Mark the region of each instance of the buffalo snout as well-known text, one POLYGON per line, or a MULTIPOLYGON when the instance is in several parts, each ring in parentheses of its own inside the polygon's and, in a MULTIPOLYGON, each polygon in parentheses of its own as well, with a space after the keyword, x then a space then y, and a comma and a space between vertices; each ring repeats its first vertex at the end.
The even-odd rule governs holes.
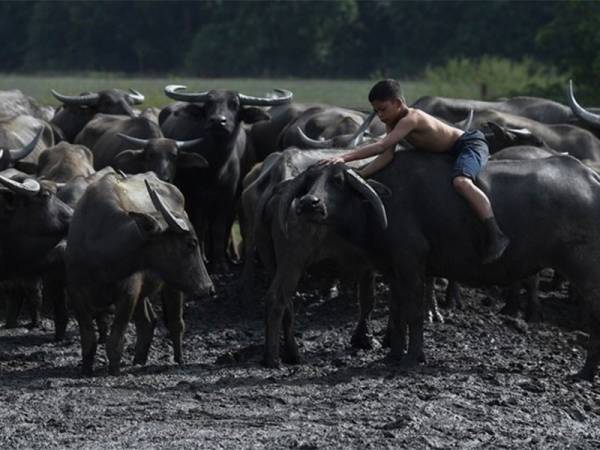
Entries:
POLYGON ((299 199, 296 204, 296 210, 297 214, 309 214, 311 215, 316 214, 319 216, 325 216, 325 207, 324 203, 321 199, 314 195, 310 194, 306 194, 299 199))

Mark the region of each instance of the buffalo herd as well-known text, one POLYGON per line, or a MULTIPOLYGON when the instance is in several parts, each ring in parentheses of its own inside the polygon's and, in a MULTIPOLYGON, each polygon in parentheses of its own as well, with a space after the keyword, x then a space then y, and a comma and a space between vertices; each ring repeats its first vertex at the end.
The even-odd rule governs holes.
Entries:
POLYGON ((585 364, 573 378, 593 380, 600 358, 600 141, 600 111, 579 105, 569 82, 566 105, 542 98, 516 97, 493 102, 424 96, 411 105, 462 129, 481 128, 490 146, 491 160, 476 181, 491 199, 498 222, 511 241, 503 257, 490 264, 481 264, 484 231, 464 200, 451 189, 452 156, 399 145, 392 163, 366 180, 356 173, 362 163, 320 165, 319 161, 382 136, 387 129, 375 114, 330 105, 295 103, 292 92, 278 88, 261 98, 230 90, 192 91, 185 86, 167 85, 163 93, 174 102, 161 109, 138 109, 146 99, 140 91, 113 89, 70 96, 51 90, 61 107, 43 107, 17 90, 0 92, 0 271, 6 306, 6 327, 15 327, 22 303, 29 307, 32 326, 37 324, 42 300, 53 307, 56 340, 64 340, 70 314, 76 318, 80 332, 83 375, 92 375, 97 344, 105 342, 109 374, 119 374, 126 327, 133 320, 137 335, 134 364, 146 363, 160 304, 172 342, 175 362, 182 363, 183 300, 215 295, 213 279, 235 263, 244 263, 236 289, 245 308, 257 308, 256 268, 260 267, 270 279, 264 299, 265 343, 262 363, 269 368, 303 361, 295 336, 293 297, 303 273, 320 261, 334 262, 340 282, 358 291, 361 315, 350 340, 353 347, 371 349, 370 319, 377 276, 390 286, 389 319, 384 345, 390 346, 389 358, 406 368, 424 362, 423 327, 427 317, 440 317, 433 294, 434 278, 448 279, 447 299, 460 302, 459 284, 507 286, 505 314, 518 314, 518 288, 526 281, 529 291, 526 320, 542 321, 536 281, 541 269, 553 269, 555 276, 568 281, 581 317, 581 327, 590 333, 585 364), (242 241, 232 232, 234 222, 239 223, 242 241))

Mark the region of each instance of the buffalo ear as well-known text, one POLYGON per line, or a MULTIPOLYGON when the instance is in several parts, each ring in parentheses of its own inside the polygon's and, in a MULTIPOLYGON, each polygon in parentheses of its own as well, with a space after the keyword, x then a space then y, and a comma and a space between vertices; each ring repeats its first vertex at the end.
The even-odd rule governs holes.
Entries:
POLYGON ((205 168, 209 166, 208 161, 201 155, 196 153, 179 151, 177 158, 177 168, 205 168))
POLYGON ((116 170, 120 170, 126 173, 134 174, 137 173, 142 173, 146 171, 144 167, 143 156, 143 150, 126 150, 121 152, 116 156, 115 156, 111 165, 116 170))
POLYGON ((391 189, 382 183, 379 182, 372 179, 367 179, 366 181, 375 191, 379 196, 379 197, 384 198, 391 197, 392 193, 391 189))
POLYGON ((160 224, 155 218, 150 215, 141 213, 133 212, 129 212, 129 217, 134 220, 142 236, 147 237, 152 235, 161 233, 162 229, 160 224))
POLYGON ((506 134, 505 129, 498 124, 492 121, 488 121, 490 122, 487 122, 487 125, 494 135, 495 136, 503 136, 506 134))
POLYGON ((259 121, 269 120, 271 117, 269 113, 260 108, 256 107, 243 107, 240 112, 240 117, 242 121, 248 124, 255 123, 259 121))

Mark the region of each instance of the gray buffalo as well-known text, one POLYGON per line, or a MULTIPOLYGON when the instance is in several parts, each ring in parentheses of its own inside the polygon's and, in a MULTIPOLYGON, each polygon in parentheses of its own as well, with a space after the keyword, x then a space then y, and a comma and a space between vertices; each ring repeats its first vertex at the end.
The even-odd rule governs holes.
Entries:
POLYGON ((74 142, 76 137, 88 122, 98 113, 135 117, 137 115, 131 106, 143 103, 145 98, 142 94, 132 89, 128 93, 117 89, 109 89, 93 93, 86 93, 76 96, 65 95, 52 90, 53 96, 63 104, 57 110, 51 122, 57 141, 63 140, 74 142))
POLYGON ((119 374, 124 332, 130 319, 134 316, 138 334, 135 363, 145 363, 148 353, 156 318, 145 298, 159 291, 162 284, 167 286, 161 290, 166 307, 171 311, 167 313, 176 362, 182 362, 181 343, 184 325, 181 317, 182 299, 181 291, 198 296, 204 296, 214 290, 203 261, 198 240, 184 209, 183 196, 174 186, 161 181, 152 173, 124 177, 116 174, 106 175, 87 189, 77 206, 68 235, 66 255, 67 287, 80 329, 83 361, 82 372, 86 375, 92 374, 97 342, 91 319, 114 303, 116 312, 107 346, 110 374, 119 374))

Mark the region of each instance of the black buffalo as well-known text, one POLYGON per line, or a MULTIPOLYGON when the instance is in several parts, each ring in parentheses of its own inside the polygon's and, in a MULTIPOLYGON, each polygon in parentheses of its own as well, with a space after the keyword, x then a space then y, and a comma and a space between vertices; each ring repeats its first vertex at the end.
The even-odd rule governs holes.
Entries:
MULTIPOLYGON (((600 253, 600 235, 596 232, 599 221, 600 177, 576 159, 569 156, 560 156, 534 160, 510 161, 491 161, 476 182, 490 198, 500 225, 512 241, 506 252, 497 262, 485 265, 481 263, 484 229, 467 204, 449 187, 452 159, 449 155, 407 151, 397 153, 394 162, 373 177, 391 190, 391 195, 382 199, 375 191, 367 194, 356 189, 356 179, 345 166, 337 164, 322 170, 306 171, 286 194, 285 202, 288 206, 309 196, 313 207, 305 211, 290 207, 281 218, 283 224, 294 214, 302 214, 309 220, 332 227, 340 237, 366 250, 372 263, 386 275, 391 284, 393 299, 391 303, 391 355, 409 366, 424 360, 423 343, 423 288, 426 274, 451 278, 462 282, 485 284, 509 284, 534 274, 543 267, 553 267, 570 280, 584 299, 591 332, 586 363, 577 376, 586 379, 594 378, 600 356, 600 310, 598 260, 600 253), (406 328, 408 328, 408 351, 405 355, 406 328)), ((278 321, 285 308, 280 305, 276 310, 278 321)))
POLYGON ((185 169, 177 172, 175 184, 179 186, 186 198, 186 206, 199 236, 203 239, 207 257, 218 271, 226 267, 226 249, 238 199, 241 193, 243 176, 250 170, 256 159, 251 142, 248 138, 243 123, 249 124, 270 118, 268 114, 256 106, 272 106, 290 103, 293 94, 288 91, 277 91, 278 96, 266 98, 248 96, 237 92, 216 90, 198 93, 180 92, 186 87, 180 86, 166 86, 165 91, 166 95, 176 100, 185 102, 167 106, 160 114, 159 121, 165 137, 181 141, 204 138, 193 150, 203 156, 208 162, 208 167, 204 169, 185 169))

